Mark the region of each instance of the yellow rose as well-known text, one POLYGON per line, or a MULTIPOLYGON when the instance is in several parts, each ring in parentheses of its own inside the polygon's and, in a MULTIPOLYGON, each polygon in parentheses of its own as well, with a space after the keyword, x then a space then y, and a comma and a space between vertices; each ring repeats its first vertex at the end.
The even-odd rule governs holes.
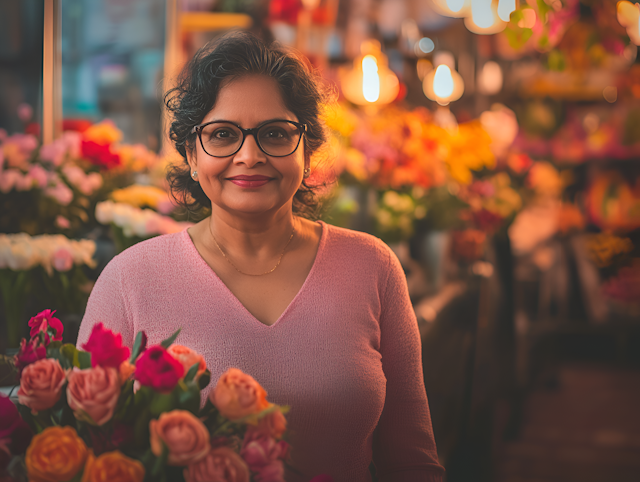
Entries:
POLYGON ((112 144, 120 141, 123 135, 122 133, 111 120, 106 120, 93 125, 86 130, 83 134, 84 138, 102 145, 112 144))
POLYGON ((74 429, 68 427, 50 427, 34 437, 26 452, 25 461, 30 482, 54 482, 71 480, 84 466, 89 452, 83 440, 79 437, 74 429))
POLYGON ((87 461, 82 479, 82 482, 142 482, 145 475, 145 470, 143 465, 138 461, 127 457, 118 451, 104 453, 96 458, 92 453, 87 461))

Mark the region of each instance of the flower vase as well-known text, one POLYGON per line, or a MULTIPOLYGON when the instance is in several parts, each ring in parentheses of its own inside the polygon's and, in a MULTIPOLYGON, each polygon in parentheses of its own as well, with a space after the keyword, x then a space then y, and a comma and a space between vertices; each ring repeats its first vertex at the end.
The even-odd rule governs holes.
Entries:
POLYGON ((17 348, 24 334, 23 331, 27 325, 23 319, 24 309, 29 295, 30 277, 30 271, 21 270, 17 271, 5 268, 0 270, 0 289, 6 333, 6 346, 2 348, 17 348))

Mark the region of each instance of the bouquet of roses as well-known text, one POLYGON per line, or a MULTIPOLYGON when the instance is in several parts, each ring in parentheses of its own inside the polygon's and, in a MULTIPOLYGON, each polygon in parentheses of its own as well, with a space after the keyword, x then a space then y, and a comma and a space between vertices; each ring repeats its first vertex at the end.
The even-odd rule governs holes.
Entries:
POLYGON ((24 339, 13 363, 20 379, 17 413, 5 397, 0 398, 0 472, 13 456, 10 473, 25 469, 30 481, 162 481, 167 480, 249 482, 282 481, 289 446, 282 438, 286 430, 285 408, 268 402, 265 390, 250 376, 233 367, 222 375, 201 409, 201 390, 209 384, 210 374, 202 356, 189 348, 174 343, 180 330, 158 345, 148 346, 144 332, 138 333, 132 350, 122 344, 122 336, 97 323, 82 351, 71 344, 62 344, 63 325, 49 309, 30 319, 31 337, 29 341, 24 339), (29 443, 29 428, 35 434, 29 443))

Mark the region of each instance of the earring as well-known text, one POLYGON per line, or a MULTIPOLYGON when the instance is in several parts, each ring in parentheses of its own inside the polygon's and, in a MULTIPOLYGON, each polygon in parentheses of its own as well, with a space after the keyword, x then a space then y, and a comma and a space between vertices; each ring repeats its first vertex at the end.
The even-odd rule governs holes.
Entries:
POLYGON ((304 178, 308 178, 310 175, 310 168, 305 168, 303 171, 303 176, 304 178))
POLYGON ((192 171, 191 175, 194 180, 197 180, 197 171, 192 171))

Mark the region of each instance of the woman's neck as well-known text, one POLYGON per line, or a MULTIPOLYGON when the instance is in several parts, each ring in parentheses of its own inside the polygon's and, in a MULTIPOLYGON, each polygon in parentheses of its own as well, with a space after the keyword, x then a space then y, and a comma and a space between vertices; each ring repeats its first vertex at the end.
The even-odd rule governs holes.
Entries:
POLYGON ((240 258, 260 262, 260 260, 269 260, 280 255, 295 229, 299 223, 294 216, 291 209, 284 209, 272 215, 240 216, 231 216, 227 213, 214 208, 211 216, 203 221, 207 226, 207 232, 202 232, 203 238, 210 237, 203 240, 213 250, 223 250, 226 255, 234 259, 240 258))

